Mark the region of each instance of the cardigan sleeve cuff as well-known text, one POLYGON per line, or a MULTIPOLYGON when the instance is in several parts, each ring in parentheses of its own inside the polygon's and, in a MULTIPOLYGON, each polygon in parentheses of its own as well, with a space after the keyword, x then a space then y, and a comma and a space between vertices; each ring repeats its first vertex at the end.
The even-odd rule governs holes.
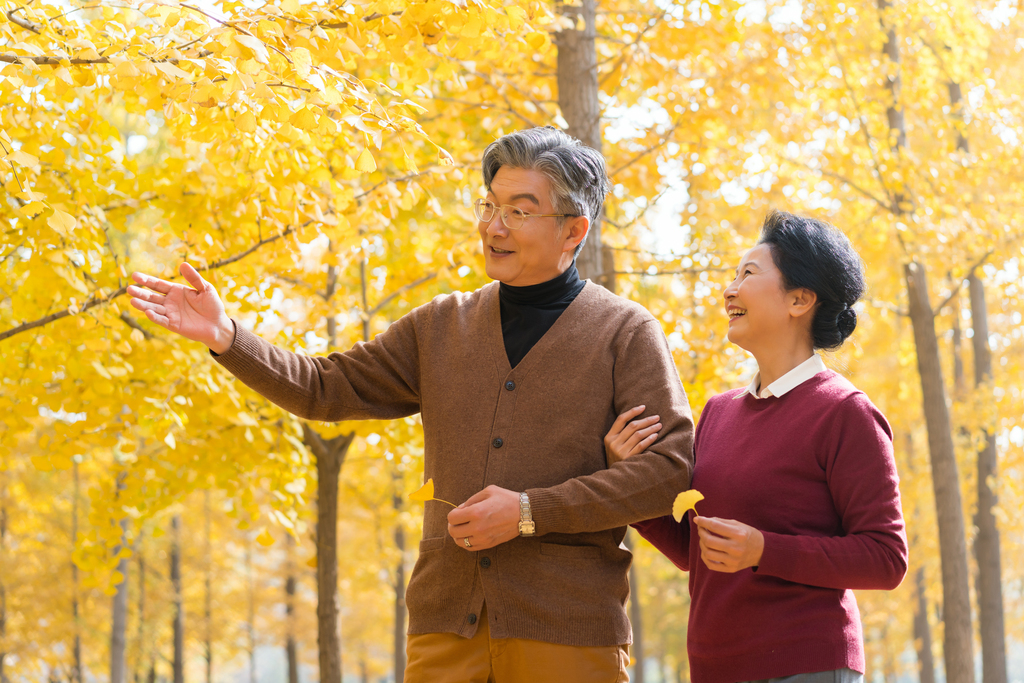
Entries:
POLYGON ((565 506, 562 498, 550 489, 528 489, 526 492, 530 502, 531 512, 535 526, 535 535, 539 536, 545 534, 554 532, 568 523, 568 518, 565 511, 565 506))
POLYGON ((212 358, 218 363, 234 374, 243 368, 257 364, 256 360, 259 356, 259 351, 262 341, 258 336, 240 325, 232 318, 235 333, 231 346, 222 354, 217 354, 212 349, 208 350, 212 358))

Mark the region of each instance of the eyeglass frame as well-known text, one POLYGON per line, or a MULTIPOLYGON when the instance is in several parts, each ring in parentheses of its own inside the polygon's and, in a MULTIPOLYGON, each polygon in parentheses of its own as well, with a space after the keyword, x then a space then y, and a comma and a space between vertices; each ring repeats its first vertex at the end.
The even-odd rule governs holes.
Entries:
POLYGON ((473 203, 474 214, 478 221, 489 223, 495 218, 493 214, 488 220, 484 221, 482 205, 486 203, 491 205, 500 217, 503 225, 510 230, 520 230, 525 224, 525 219, 532 217, 580 217, 576 214, 536 214, 527 212, 513 205, 508 204, 498 205, 491 201, 483 198, 478 198, 473 203), (522 221, 520 225, 516 227, 509 225, 505 218, 505 212, 506 206, 510 211, 515 211, 522 215, 522 221))

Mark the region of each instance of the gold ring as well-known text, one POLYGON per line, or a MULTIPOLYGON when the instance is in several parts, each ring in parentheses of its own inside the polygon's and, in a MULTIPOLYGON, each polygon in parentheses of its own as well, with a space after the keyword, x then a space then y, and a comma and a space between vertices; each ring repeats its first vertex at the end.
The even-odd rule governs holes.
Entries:
POLYGON ((463 539, 465 547, 469 548, 472 547, 470 541, 468 537, 466 537, 463 539))

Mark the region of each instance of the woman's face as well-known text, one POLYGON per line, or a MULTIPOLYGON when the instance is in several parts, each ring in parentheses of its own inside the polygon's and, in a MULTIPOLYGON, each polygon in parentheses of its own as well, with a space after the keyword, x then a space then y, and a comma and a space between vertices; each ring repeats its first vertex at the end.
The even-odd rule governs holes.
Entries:
POLYGON ((778 335, 792 324, 790 293, 785 290, 781 272, 774 264, 769 245, 759 244, 745 253, 736 271, 736 277, 724 292, 726 311, 729 317, 728 340, 751 352, 773 339, 778 339, 778 335))

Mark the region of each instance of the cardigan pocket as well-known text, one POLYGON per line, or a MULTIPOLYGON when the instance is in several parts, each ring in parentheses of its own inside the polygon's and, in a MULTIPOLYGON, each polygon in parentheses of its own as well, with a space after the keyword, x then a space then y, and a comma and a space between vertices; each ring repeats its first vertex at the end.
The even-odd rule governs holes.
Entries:
POLYGON ((437 537, 435 538, 430 538, 422 539, 419 544, 419 551, 421 554, 442 549, 445 541, 445 537, 437 537))
POLYGON ((600 557, 600 550, 597 546, 583 545, 566 545, 547 543, 540 543, 540 554, 548 556, 570 559, 596 559, 600 557))

